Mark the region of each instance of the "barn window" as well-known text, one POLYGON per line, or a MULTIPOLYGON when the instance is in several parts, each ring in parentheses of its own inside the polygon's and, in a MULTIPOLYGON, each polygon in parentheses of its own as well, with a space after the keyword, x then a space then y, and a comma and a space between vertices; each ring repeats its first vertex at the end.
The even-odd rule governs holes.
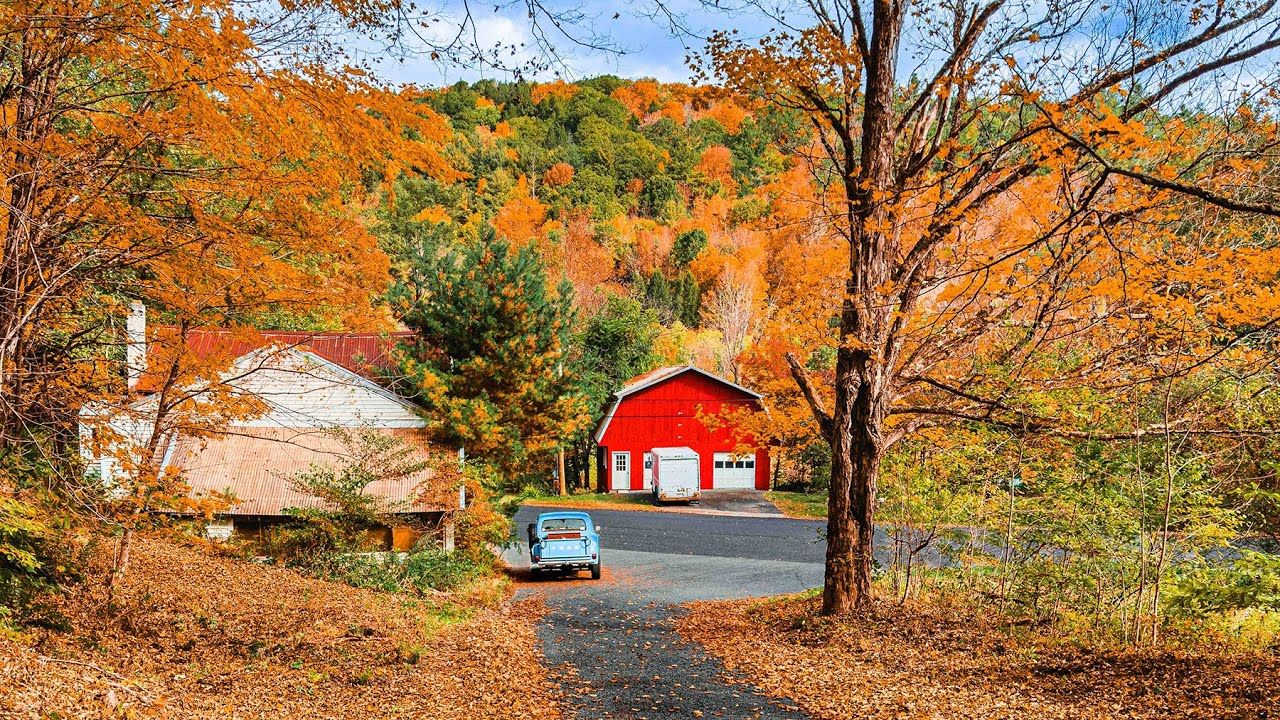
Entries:
POLYGON ((646 454, 644 464, 646 470, 652 469, 653 463, 653 459, 651 455, 646 454))
POLYGON ((628 469, 628 456, 624 453, 618 453, 614 455, 615 471, 620 472, 626 472, 628 469))
POLYGON ((747 466, 746 465, 745 461, 741 460, 737 460, 735 463, 735 467, 738 469, 743 469, 747 466))
POLYGON ((725 469, 725 461, 721 460, 716 460, 713 466, 717 469, 725 469))
POLYGON ((755 465, 754 459, 746 459, 743 466, 747 469, 754 469, 755 465))

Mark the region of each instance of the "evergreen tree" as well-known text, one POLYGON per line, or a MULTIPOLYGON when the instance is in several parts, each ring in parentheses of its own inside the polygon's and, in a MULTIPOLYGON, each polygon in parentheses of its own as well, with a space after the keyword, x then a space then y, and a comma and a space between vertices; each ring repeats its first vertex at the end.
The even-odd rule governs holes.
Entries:
POLYGON ((677 199, 679 195, 676 182, 666 175, 654 175, 646 181, 641 198, 643 211, 650 217, 655 217, 661 212, 668 202, 677 199))
POLYGON ((673 294, 673 301, 678 318, 686 327, 693 328, 698 326, 700 321, 701 290, 697 281, 690 271, 686 269, 677 280, 676 290, 673 294))
POLYGON ((462 446, 470 456, 489 461, 509 475, 525 467, 529 456, 555 449, 590 422, 584 399, 561 367, 572 321, 572 289, 565 283, 549 294, 541 259, 530 246, 515 252, 486 225, 479 240, 437 258, 419 257, 406 278, 393 289, 392 303, 401 311, 403 322, 419 334, 419 343, 408 349, 403 371, 435 423, 440 440, 462 446))
POLYGON ((695 259, 708 245, 708 236, 702 229, 694 229, 681 233, 676 237, 671 254, 671 259, 676 268, 684 268, 695 259))
POLYGON ((578 339, 578 346, 582 349, 573 364, 581 388, 593 401, 592 409, 598 413, 602 408, 608 395, 630 377, 652 369, 658 362, 654 349, 661 326, 654 310, 644 307, 635 299, 623 296, 610 296, 599 313, 589 319, 578 339))
POLYGON ((672 295, 670 283, 660 270, 655 269, 648 280, 645 292, 645 305, 657 312, 664 322, 669 322, 672 315, 672 295))
MULTIPOLYGON (((656 313, 633 298, 613 295, 609 297, 602 309, 588 320, 577 340, 579 351, 572 364, 572 373, 589 402, 593 424, 601 418, 609 396, 629 378, 654 368, 659 362, 655 347, 661 327, 656 313)), ((568 465, 569 477, 586 478, 593 458, 592 438, 585 430, 577 437, 568 465)))

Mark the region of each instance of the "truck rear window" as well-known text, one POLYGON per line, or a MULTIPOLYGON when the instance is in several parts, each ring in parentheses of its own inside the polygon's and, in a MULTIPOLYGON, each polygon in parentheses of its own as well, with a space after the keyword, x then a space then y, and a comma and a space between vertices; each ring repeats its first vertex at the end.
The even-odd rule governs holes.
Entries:
POLYGON ((577 518, 558 518, 544 520, 542 524, 543 531, 574 530, 582 531, 586 529, 586 524, 584 520, 577 518))

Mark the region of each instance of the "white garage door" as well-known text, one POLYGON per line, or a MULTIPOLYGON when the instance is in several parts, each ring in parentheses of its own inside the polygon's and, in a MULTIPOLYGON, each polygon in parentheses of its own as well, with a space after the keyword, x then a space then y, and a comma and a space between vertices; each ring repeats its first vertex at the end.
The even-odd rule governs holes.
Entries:
POLYGON ((729 453, 714 453, 713 487, 718 489, 725 488, 745 488, 749 489, 755 487, 755 459, 753 455, 735 456, 729 453))

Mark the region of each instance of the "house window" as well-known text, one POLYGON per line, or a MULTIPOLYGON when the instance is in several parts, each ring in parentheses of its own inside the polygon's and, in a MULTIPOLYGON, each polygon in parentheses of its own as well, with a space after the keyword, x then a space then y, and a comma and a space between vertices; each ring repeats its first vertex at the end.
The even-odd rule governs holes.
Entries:
POLYGON ((628 455, 625 453, 616 453, 614 456, 614 470, 617 472, 626 472, 628 469, 628 455))

